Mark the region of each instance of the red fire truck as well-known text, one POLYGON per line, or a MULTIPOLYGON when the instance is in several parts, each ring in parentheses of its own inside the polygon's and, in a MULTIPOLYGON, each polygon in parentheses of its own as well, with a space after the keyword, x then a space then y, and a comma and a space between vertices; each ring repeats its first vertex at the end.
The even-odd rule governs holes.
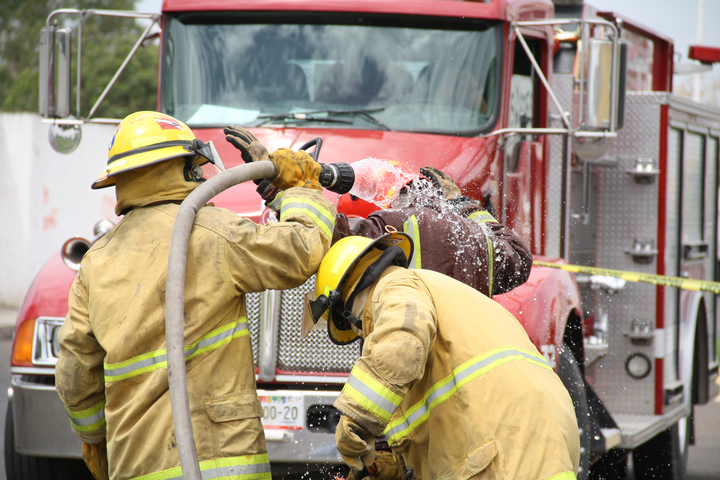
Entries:
MULTIPOLYGON (((673 40, 613 12, 603 12, 581 2, 538 0, 410 0, 403 2, 368 0, 230 0, 208 3, 195 0, 165 0, 161 15, 63 10, 51 14, 41 41, 41 112, 67 140, 81 124, 96 121, 91 113, 70 120, 70 29, 53 22, 96 14, 149 18, 161 28, 158 109, 187 122, 204 141, 213 140, 227 167, 240 163, 240 156, 223 138, 222 127, 231 124, 247 126, 271 151, 280 147, 297 148, 315 137, 323 138, 322 161, 328 163, 386 155, 398 158, 415 170, 430 164, 452 175, 466 195, 483 201, 487 209, 528 241, 537 260, 553 264, 597 267, 599 271, 574 275, 566 270, 535 266, 527 283, 495 299, 516 316, 538 348, 556 368, 575 401, 583 450, 579 478, 622 478, 631 454, 636 478, 682 479, 688 445, 693 439, 693 407, 718 394, 718 305, 713 293, 685 290, 676 277, 714 281, 720 276, 717 236, 720 111, 672 95, 673 40), (602 268, 674 277, 659 285, 630 282, 602 272, 602 268)), ((270 458, 276 475, 322 467, 329 473, 342 465, 332 435, 339 415, 332 405, 360 351, 358 345, 335 346, 321 330, 300 339, 301 298, 315 285, 313 278, 297 289, 248 295, 248 313, 270 458)), ((5 459, 9 478, 67 478, 80 462, 80 443, 68 427, 66 415, 54 387, 58 329, 66 315, 68 291, 88 242, 71 240, 38 273, 19 314, 13 345, 11 398, 7 416, 5 459)), ((251 183, 224 191, 213 202, 260 222, 270 217, 251 183)), ((107 224, 100 223, 93 235, 100 235, 107 224)))

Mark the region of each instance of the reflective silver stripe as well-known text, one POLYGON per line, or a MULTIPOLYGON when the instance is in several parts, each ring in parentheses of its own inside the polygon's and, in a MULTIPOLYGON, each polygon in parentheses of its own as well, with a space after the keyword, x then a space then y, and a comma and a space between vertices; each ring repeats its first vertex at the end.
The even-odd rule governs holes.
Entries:
MULTIPOLYGON (((166 367, 167 363, 166 350, 163 349, 149 354, 141 355, 139 359, 128 363, 124 365, 112 368, 115 364, 105 365, 105 369, 104 374, 106 382, 118 381, 162 368, 166 367)), ((233 328, 227 328, 228 323, 219 329, 226 328, 217 333, 209 332, 210 336, 202 337, 196 344, 184 351, 184 355, 186 360, 197 354, 218 348, 223 344, 225 340, 230 339, 239 333, 244 333, 248 331, 247 323, 243 317, 244 320, 236 322, 233 328)))
POLYGON ((268 208, 269 208, 275 211, 279 211, 281 207, 283 197, 284 193, 283 191, 279 191, 271 202, 267 204, 268 208))
MULTIPOLYGON (((200 471, 203 480, 209 480, 221 478, 226 479, 242 479, 243 476, 250 475, 255 475, 265 473, 271 473, 271 468, 267 462, 266 464, 244 465, 229 466, 200 471)), ((160 480, 184 480, 183 474, 179 476, 167 477, 156 477, 160 480)), ((272 477, 268 476, 268 480, 272 477)), ((147 478, 150 480, 151 476, 147 478)))
MULTIPOLYGON (((166 353, 159 353, 157 356, 137 361, 123 367, 111 369, 105 368, 105 372, 106 382, 108 378, 121 376, 141 369, 147 371, 156 370, 154 369, 148 369, 148 367, 157 366, 161 368, 166 366, 167 361, 166 353)), ((165 350, 161 351, 165 352, 165 350)))
POLYGON ((81 432, 93 432, 100 429, 106 424, 104 406, 105 408, 105 401, 103 400, 89 408, 81 411, 71 411, 66 405, 65 408, 74 429, 81 432))
POLYGON ((223 331, 215 335, 200 340, 196 345, 185 351, 185 358, 187 359, 200 350, 211 346, 237 334, 238 332, 247 331, 248 327, 246 322, 238 322, 234 328, 223 331))
POLYGON ((314 214, 313 217, 324 224, 332 235, 334 227, 334 217, 329 219, 330 212, 326 210, 318 208, 317 206, 306 201, 301 203, 290 200, 282 203, 280 217, 282 222, 285 215, 289 210, 296 209, 305 210, 314 214))
POLYGON ((205 480, 221 478, 240 478, 245 475, 265 473, 270 473, 271 469, 269 463, 264 464, 244 465, 240 465, 229 467, 228 466, 202 471, 202 478, 205 480))
MULTIPOLYGON (((390 419, 397 408, 400 402, 396 404, 380 395, 356 376, 351 374, 347 383, 365 397, 374 406, 382 410, 385 415, 378 415, 382 418, 390 419)), ((370 406, 365 402, 358 402, 369 410, 371 410, 370 406)))
MULTIPOLYGON (((268 459, 267 454, 259 454, 240 457, 232 457, 218 458, 211 460, 206 460, 199 463, 202 480, 222 479, 235 480, 242 480, 248 477, 255 479, 271 480, 271 469, 268 459)), ((175 467, 170 469, 137 477, 132 480, 182 480, 183 478, 181 467, 175 467)))
POLYGON ((547 361, 543 357, 516 349, 505 349, 482 359, 477 360, 453 375, 447 383, 443 384, 433 391, 434 386, 429 389, 432 393, 409 409, 411 413, 404 417, 392 422, 392 426, 388 426, 384 433, 391 445, 399 438, 404 437, 426 420, 435 405, 454 396, 453 390, 461 388, 464 380, 496 362, 512 356, 520 356, 535 363, 540 363, 549 368, 547 361))
POLYGON ((103 408, 102 410, 93 415, 85 418, 79 419, 80 418, 75 418, 69 415, 70 421, 75 425, 79 427, 84 427, 89 426, 101 421, 105 418, 105 412, 103 408))

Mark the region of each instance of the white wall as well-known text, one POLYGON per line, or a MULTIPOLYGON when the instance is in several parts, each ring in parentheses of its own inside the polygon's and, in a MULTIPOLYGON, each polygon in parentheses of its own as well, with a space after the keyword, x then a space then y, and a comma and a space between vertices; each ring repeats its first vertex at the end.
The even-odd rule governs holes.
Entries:
POLYGON ((91 239, 94 224, 103 218, 118 221, 114 213, 115 197, 114 188, 91 190, 90 185, 102 171, 107 161, 107 146, 116 127, 112 125, 84 125, 82 132, 82 140, 76 151, 68 155, 59 154, 53 150, 48 140, 49 125, 42 123, 39 115, 27 113, 15 114, 0 113, 0 306, 19 307, 35 275, 46 261, 57 252, 68 238, 75 236, 91 239))

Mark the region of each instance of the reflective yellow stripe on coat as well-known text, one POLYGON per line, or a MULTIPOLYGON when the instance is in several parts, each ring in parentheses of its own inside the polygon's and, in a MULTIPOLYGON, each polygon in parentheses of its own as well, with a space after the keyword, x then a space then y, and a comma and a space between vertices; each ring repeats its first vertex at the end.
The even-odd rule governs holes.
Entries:
POLYGON ((560 474, 556 475, 553 476, 546 480, 576 480, 576 476, 573 472, 567 471, 569 472, 564 472, 560 474))
POLYGON ((489 235, 486 238, 488 249, 488 255, 487 259, 488 265, 488 288, 489 296, 492 297, 493 293, 493 282, 494 274, 493 270, 494 264, 494 249, 492 240, 489 235))
POLYGON ((285 194, 282 198, 280 213, 280 221, 286 221, 287 217, 293 214, 303 214, 309 216, 318 227, 331 239, 335 223, 335 216, 328 210, 323 207, 319 204, 305 197, 295 197, 285 194))
POLYGON ((343 392, 367 410, 371 412, 384 421, 389 422, 393 414, 402 401, 402 397, 394 393, 360 368, 355 366, 352 370, 347 382, 343 389, 343 392))
MULTIPOLYGON (((115 382, 156 370, 167 367, 167 360, 166 349, 156 351, 141 355, 122 362, 104 365, 104 374, 105 382, 115 382)), ((185 347, 185 357, 186 361, 202 353, 218 349, 232 340, 249 334, 246 317, 242 317, 238 321, 229 323, 204 335, 196 342, 185 347)))
POLYGON ((66 408, 72 426, 78 431, 88 433, 98 430, 105 426, 106 422, 105 417, 105 401, 102 401, 88 409, 81 411, 72 411, 66 408))
MULTIPOLYGON (((217 479, 230 480, 270 480, 271 478, 269 459, 267 454, 260 454, 235 457, 220 458, 199 462, 201 474, 203 480, 217 479)), ((132 480, 179 480, 183 479, 181 467, 175 467, 173 468, 150 474, 137 477, 132 480)))
MULTIPOLYGON (((488 248, 488 279, 489 295, 492 296, 493 292, 493 283, 494 249, 492 241, 489 235, 486 236, 488 248)), ((497 221, 490 213, 484 210, 480 210, 470 214, 467 218, 478 223, 495 222, 497 221)))
POLYGON ((384 432, 389 444, 392 445, 402 438, 408 435, 425 421, 436 406, 455 395, 459 389, 473 380, 506 363, 517 360, 522 360, 548 369, 552 369, 544 357, 537 352, 533 352, 511 347, 501 347, 471 359, 453 370, 452 374, 434 385, 427 391, 422 400, 411 407, 399 418, 389 423, 384 432))
POLYGON ((266 206, 276 212, 279 212, 281 208, 283 196, 284 196, 284 191, 279 191, 271 202, 267 203, 266 206))
POLYGON ((409 259, 408 268, 415 269, 422 269, 421 247, 420 234, 418 221, 415 215, 412 215, 403 225, 403 232, 408 234, 412 238, 414 245, 413 256, 409 259))
POLYGON ((483 223, 492 221, 495 222, 497 221, 490 213, 484 210, 480 210, 472 213, 466 218, 477 222, 478 223, 483 223))

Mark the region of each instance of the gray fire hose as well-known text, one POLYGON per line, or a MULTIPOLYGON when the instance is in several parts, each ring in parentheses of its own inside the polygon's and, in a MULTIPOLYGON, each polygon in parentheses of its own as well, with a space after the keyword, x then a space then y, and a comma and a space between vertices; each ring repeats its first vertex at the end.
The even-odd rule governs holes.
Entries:
POLYGON ((175 434, 183 477, 186 480, 202 480, 192 426, 188 392, 184 350, 184 294, 187 252, 192 227, 198 210, 219 193, 244 181, 276 177, 276 168, 271 161, 262 161, 238 165, 211 178, 194 190, 182 203, 177 214, 170 243, 167 272, 165 313, 167 364, 169 386, 175 434))

